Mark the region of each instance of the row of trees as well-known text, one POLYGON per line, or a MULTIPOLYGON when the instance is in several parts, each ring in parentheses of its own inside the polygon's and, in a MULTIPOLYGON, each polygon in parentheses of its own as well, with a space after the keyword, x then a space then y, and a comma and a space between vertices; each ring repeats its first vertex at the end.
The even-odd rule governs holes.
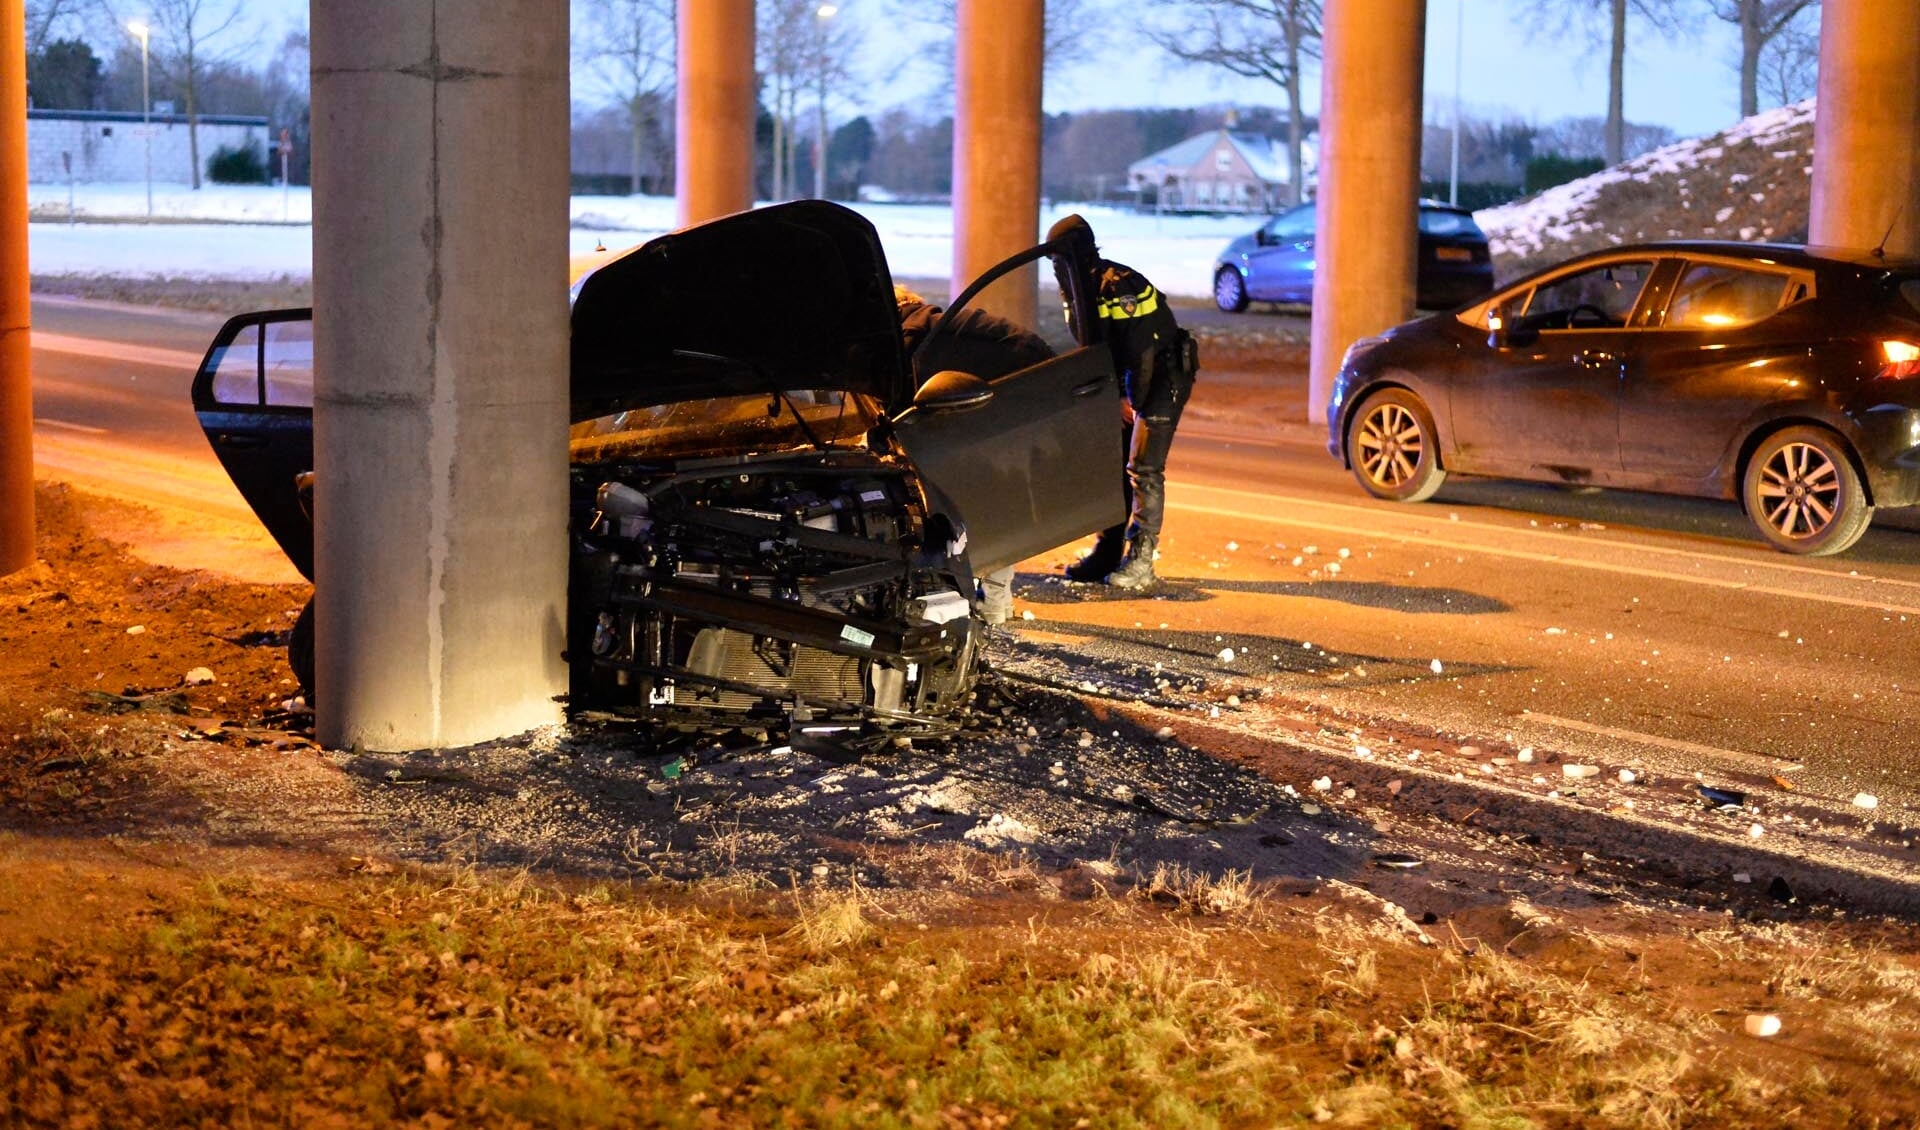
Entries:
MULTIPOLYGON (((773 198, 847 191, 868 179, 904 193, 940 192, 949 178, 951 82, 956 0, 759 0, 756 41, 762 93, 760 152, 762 190, 773 198), (921 103, 868 115, 864 89, 887 88, 914 65, 945 77, 921 103), (918 30, 919 50, 879 64, 863 57, 875 18, 918 30)), ((307 47, 304 32, 291 35, 265 56, 238 0, 27 0, 30 94, 39 106, 118 108, 139 105, 139 47, 124 27, 135 10, 151 27, 154 100, 171 102, 190 117, 205 112, 262 114, 294 133, 296 172, 306 171, 307 47)), ((1756 112, 1762 95, 1784 102, 1811 92, 1817 47, 1817 0, 1509 0, 1537 38, 1576 39, 1609 54, 1608 105, 1597 129, 1504 122, 1462 123, 1463 154, 1474 179, 1519 183, 1520 150, 1538 143, 1545 154, 1617 162, 1653 143, 1654 134, 1625 122, 1623 88, 1629 36, 1672 36, 1710 16, 1738 26, 1741 112, 1756 112)), ((1047 65, 1054 80, 1108 40, 1085 32, 1125 18, 1176 64, 1270 83, 1278 109, 1248 115, 1241 126, 1282 140, 1295 186, 1305 183, 1303 92, 1318 63, 1323 17, 1322 0, 1048 0, 1047 65)), ((590 165, 634 191, 663 191, 671 182, 676 0, 573 0, 577 136, 590 165)), ((1121 184, 1127 162, 1214 123, 1204 111, 1116 111, 1056 116, 1047 123, 1046 191, 1097 196, 1121 184)), ((1151 91, 1116 91, 1115 100, 1151 101, 1151 91)))

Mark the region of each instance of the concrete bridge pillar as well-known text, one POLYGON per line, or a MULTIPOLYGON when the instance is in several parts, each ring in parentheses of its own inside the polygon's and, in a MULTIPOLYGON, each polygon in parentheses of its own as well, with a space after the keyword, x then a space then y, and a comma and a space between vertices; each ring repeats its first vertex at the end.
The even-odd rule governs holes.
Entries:
POLYGON ((1425 0, 1328 0, 1324 12, 1319 178, 1308 419, 1325 423, 1328 393, 1345 349, 1355 340, 1409 319, 1414 311, 1419 148, 1421 138, 1425 0))
POLYGON ((751 208, 754 202, 755 119, 757 110, 754 0, 678 0, 676 171, 678 222, 683 227, 751 208))
POLYGON ((30 325, 27 203, 25 37, 23 0, 0 0, 0 576, 31 565, 35 552, 30 365, 30 325))
MULTIPOLYGON (((953 163, 954 239, 952 286, 955 294, 993 264, 1039 241, 1044 0, 958 0, 955 61, 956 114, 953 163)), ((976 305, 1017 324, 1030 327, 1037 325, 1037 264, 1016 271, 983 293, 976 305)))
POLYGON ((558 720, 567 581, 566 517, 568 140, 568 0, 329 0, 312 5, 315 339, 317 734, 326 746, 392 750, 467 745, 558 720))
POLYGON ((1920 0, 1832 0, 1822 6, 1818 93, 1811 193, 1809 243, 1861 250, 1884 245, 1889 255, 1920 256, 1920 0))

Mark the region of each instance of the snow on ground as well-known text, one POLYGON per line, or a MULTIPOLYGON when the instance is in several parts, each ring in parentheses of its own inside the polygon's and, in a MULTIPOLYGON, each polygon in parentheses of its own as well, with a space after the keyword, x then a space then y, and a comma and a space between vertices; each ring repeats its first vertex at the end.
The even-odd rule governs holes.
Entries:
POLYGON ((1476 213, 1476 220, 1488 236, 1495 256, 1526 257, 1598 229, 1596 223, 1586 218, 1599 194, 1607 186, 1629 180, 1647 181, 1655 177, 1687 171, 1718 160, 1730 145, 1750 141, 1762 146, 1779 140, 1812 122, 1816 100, 1810 99, 1750 116, 1721 134, 1677 142, 1591 175, 1546 190, 1527 199, 1476 213))
MULTIPOLYGON (((311 275, 311 196, 307 189, 209 185, 196 192, 175 184, 154 186, 154 215, 167 223, 139 224, 146 215, 145 184, 76 185, 73 208, 79 223, 64 223, 68 204, 66 185, 30 185, 30 257, 34 274, 253 280, 311 275)), ((1090 220, 1105 252, 1140 269, 1170 294, 1210 295, 1212 262, 1227 241, 1257 225, 1259 217, 1160 217, 1103 207, 1063 204, 1045 210, 1041 229, 1076 209, 1090 220)), ((952 208, 942 205, 863 204, 853 205, 875 224, 895 276, 944 279, 952 269, 952 208)), ((642 242, 673 227, 675 202, 670 198, 582 196, 572 199, 571 254, 592 250, 599 241, 614 250, 642 242)))

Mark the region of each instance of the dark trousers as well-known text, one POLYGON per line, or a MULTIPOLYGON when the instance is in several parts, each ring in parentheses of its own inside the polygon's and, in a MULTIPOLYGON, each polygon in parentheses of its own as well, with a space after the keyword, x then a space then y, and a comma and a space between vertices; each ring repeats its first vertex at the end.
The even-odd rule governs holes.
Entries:
POLYGON ((1182 411, 1192 389, 1192 377, 1163 371, 1150 387, 1139 408, 1132 412, 1133 419, 1121 426, 1121 445, 1126 468, 1125 494, 1130 520, 1102 532, 1101 539, 1148 535, 1158 538, 1164 513, 1164 488, 1166 463, 1182 411))

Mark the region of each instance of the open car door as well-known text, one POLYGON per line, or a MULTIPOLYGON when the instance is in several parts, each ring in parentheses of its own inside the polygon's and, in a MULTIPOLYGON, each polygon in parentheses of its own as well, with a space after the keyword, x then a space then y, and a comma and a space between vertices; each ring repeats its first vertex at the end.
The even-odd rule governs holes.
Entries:
POLYGON ((296 483, 297 476, 313 468, 313 341, 311 309, 294 309, 245 314, 229 319, 216 336, 194 378, 191 400, 204 432, 230 478, 294 566, 310 581, 313 576, 313 535, 311 519, 296 483))
MULTIPOLYGON (((1091 248, 1063 238, 1041 245, 998 264, 964 291, 928 337, 930 344, 984 287, 1016 268, 1052 254, 1081 345, 1065 355, 985 382, 973 396, 922 396, 895 420, 896 433, 926 480, 945 497, 967 527, 969 559, 976 574, 1010 565, 1125 520, 1118 379, 1091 308, 1091 248)), ((942 382, 930 379, 926 392, 942 382)))

